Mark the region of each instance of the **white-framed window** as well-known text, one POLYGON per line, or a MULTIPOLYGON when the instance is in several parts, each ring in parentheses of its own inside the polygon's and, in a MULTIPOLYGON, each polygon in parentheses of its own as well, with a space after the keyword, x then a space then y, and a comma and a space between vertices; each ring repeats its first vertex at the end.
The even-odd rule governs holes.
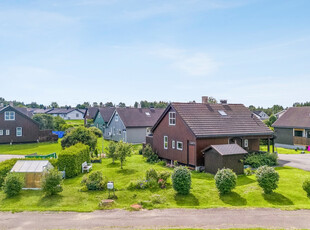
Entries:
POLYGON ((146 130, 146 134, 147 136, 151 134, 151 127, 147 127, 146 130))
POLYGON ((168 136, 164 136, 164 149, 168 149, 168 136))
POLYGON ((10 135, 10 130, 6 130, 6 135, 10 135))
POLYGON ((244 147, 247 148, 248 146, 248 139, 244 139, 244 147))
POLYGON ((172 149, 175 149, 175 140, 172 140, 172 149))
POLYGON ((3 130, 0 130, 0 136, 3 136, 3 130))
POLYGON ((122 132, 119 128, 118 133, 120 135, 122 135, 122 132))
POLYGON ((114 137, 116 133, 116 128, 114 126, 113 128, 113 133, 114 137))
POLYGON ((18 137, 22 136, 22 127, 17 127, 16 130, 16 136, 18 137))
POLYGON ((13 111, 6 111, 5 114, 5 120, 15 120, 15 112, 13 111))
POLYGON ((115 120, 117 123, 118 120, 118 116, 120 115, 116 114, 115 115, 115 120))
POLYGON ((76 113, 76 118, 79 118, 79 113, 76 113))
POLYGON ((183 150, 183 142, 177 141, 177 149, 179 150, 183 150))
POLYGON ((169 125, 176 125, 176 113, 174 112, 169 112, 169 125))

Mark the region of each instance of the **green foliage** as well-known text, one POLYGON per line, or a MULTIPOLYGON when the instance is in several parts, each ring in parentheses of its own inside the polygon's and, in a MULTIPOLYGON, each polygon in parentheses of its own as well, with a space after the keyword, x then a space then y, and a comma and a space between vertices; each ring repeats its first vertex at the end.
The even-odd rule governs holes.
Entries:
POLYGON ((42 191, 46 194, 44 195, 49 196, 57 194, 63 191, 62 182, 62 174, 56 169, 51 169, 44 173, 42 179, 42 191))
POLYGON ((146 171, 146 180, 152 180, 152 179, 156 181, 158 180, 158 174, 156 170, 152 168, 146 171))
MULTIPOLYGON (((156 102, 158 101, 150 102, 149 102, 145 100, 144 101, 140 101, 141 108, 165 108, 167 107, 169 103, 167 102, 162 101, 156 102)), ((137 102, 135 102, 134 105, 135 108, 138 108, 139 103, 137 102)))
POLYGON ((22 189, 24 185, 24 181, 22 177, 16 173, 9 173, 6 177, 4 181, 3 190, 7 196, 8 197, 12 197, 18 195, 22 189))
POLYGON ((272 124, 278 119, 273 115, 271 115, 268 120, 268 122, 267 120, 265 124, 270 127, 272 126, 272 124))
POLYGON ((89 176, 85 175, 83 178, 81 182, 82 185, 86 186, 87 190, 104 190, 106 187, 107 183, 107 179, 104 177, 103 176, 102 172, 98 171, 97 171, 89 174, 89 176))
POLYGON ((131 190, 138 189, 143 189, 141 190, 148 188, 148 181, 144 180, 139 180, 141 179, 134 181, 132 181, 130 182, 127 188, 127 189, 131 190))
POLYGON ((39 123, 39 127, 41 130, 44 129, 54 129, 54 117, 52 115, 48 114, 35 114, 32 119, 37 122, 39 123))
POLYGON ((67 127, 66 123, 64 119, 58 116, 54 117, 53 118, 53 130, 58 131, 64 131, 68 128, 67 127))
POLYGON ((191 187, 191 173, 188 168, 187 168, 183 166, 179 166, 174 169, 172 176, 172 181, 173 187, 176 192, 180 194, 185 195, 189 194, 191 187))
POLYGON ((117 143, 113 141, 112 140, 109 144, 107 151, 107 156, 108 158, 112 158, 112 162, 114 163, 116 159, 117 160, 118 158, 118 153, 116 152, 117 144, 117 143))
POLYGON ((58 159, 52 158, 50 158, 48 159, 50 163, 51 163, 53 167, 57 168, 58 166, 58 159))
POLYGON ((254 168, 258 168, 258 167, 266 165, 269 166, 276 166, 278 157, 276 153, 253 153, 249 154, 245 157, 244 162, 245 165, 249 165, 254 168))
POLYGON ((302 187, 305 192, 306 192, 309 197, 310 195, 310 178, 309 178, 307 179, 303 182, 303 183, 302 187))
POLYGON ((101 130, 96 127, 90 127, 89 130, 94 133, 98 138, 99 136, 99 138, 103 136, 102 132, 101 131, 101 130))
POLYGON ((78 143, 82 143, 89 146, 91 149, 95 149, 97 142, 97 138, 88 128, 82 127, 76 127, 78 128, 74 128, 66 134, 64 138, 61 140, 61 144, 62 148, 64 148, 69 147, 78 143))
POLYGON ((244 170, 244 174, 247 176, 249 176, 253 174, 254 173, 252 169, 251 168, 247 168, 244 170))
POLYGON ((226 194, 236 187, 237 176, 236 175, 231 169, 224 169, 226 168, 219 170, 218 171, 215 176, 215 183, 218 190, 220 194, 226 194))
POLYGON ((83 144, 79 143, 75 145, 65 149, 60 152, 58 156, 58 166, 61 171, 65 171, 66 173, 66 177, 69 178, 76 176, 81 173, 81 171, 82 163, 86 161, 86 162, 90 162, 90 154, 89 147, 83 144))
POLYGON ((154 169, 152 168, 146 171, 146 179, 144 180, 131 181, 128 187, 128 189, 144 189, 149 188, 151 189, 162 188, 162 189, 166 187, 167 181, 170 176, 170 172, 166 171, 160 172, 158 172, 154 169))
POLYGON ((7 175, 13 167, 18 159, 11 159, 1 162, 0 163, 0 188, 1 188, 7 175))
POLYGON ((121 169, 123 169, 123 164, 125 161, 127 157, 131 155, 132 147, 130 144, 124 143, 123 141, 119 141, 121 142, 118 142, 116 149, 117 155, 118 153, 118 158, 120 161, 121 165, 121 169))
POLYGON ((153 164, 158 162, 159 161, 158 156, 156 153, 154 153, 150 145, 148 143, 145 148, 142 151, 143 156, 145 157, 147 162, 153 164))
POLYGON ((269 194, 270 193, 278 187, 279 175, 277 171, 276 172, 274 168, 267 166, 262 166, 258 168, 256 172, 256 178, 260 187, 263 189, 265 194, 269 194))

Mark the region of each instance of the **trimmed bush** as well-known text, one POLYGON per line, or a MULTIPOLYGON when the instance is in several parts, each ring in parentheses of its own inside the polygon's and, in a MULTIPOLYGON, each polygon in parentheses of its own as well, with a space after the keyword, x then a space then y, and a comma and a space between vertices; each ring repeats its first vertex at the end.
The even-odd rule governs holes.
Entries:
POLYGON ((93 150, 95 149, 97 142, 97 138, 95 134, 89 129, 84 127, 76 127, 78 128, 73 128, 69 131, 67 133, 63 139, 61 140, 61 144, 62 148, 66 148, 74 145, 78 143, 81 143, 87 145, 93 150))
POLYGON ((62 174, 56 169, 51 169, 43 174, 42 181, 42 191, 48 196, 54 195, 63 191, 62 182, 62 174))
POLYGON ((265 194, 269 194, 270 193, 278 187, 279 176, 278 172, 276 172, 274 168, 267 166, 262 166, 258 168, 256 172, 256 176, 259 186, 263 189, 265 194))
POLYGON ((89 130, 98 137, 102 137, 103 135, 103 134, 100 129, 99 129, 96 127, 90 127, 89 130))
POLYGON ((82 168, 82 163, 86 161, 86 162, 90 163, 90 152, 89 147, 83 144, 79 143, 75 145, 65 149, 60 152, 58 156, 58 164, 57 162, 60 171, 65 171, 66 173, 66 177, 69 178, 76 176, 81 173, 82 168))
POLYGON ((12 197, 18 195, 22 189, 24 184, 24 181, 22 176, 17 174, 18 173, 9 173, 6 177, 4 181, 3 190, 5 194, 6 192, 7 197, 12 197))
POLYGON ((97 171, 89 174, 89 176, 87 176, 85 175, 82 180, 81 184, 86 186, 87 188, 87 190, 103 190, 105 189, 107 184, 107 180, 103 175, 101 171, 97 171))
POLYGON ((309 178, 307 179, 303 182, 303 183, 302 187, 305 192, 306 190, 307 195, 310 196, 310 178, 309 178))
POLYGON ((226 194, 230 192, 236 187, 237 176, 236 175, 231 169, 224 169, 226 168, 219 170, 218 171, 215 176, 215 180, 216 186, 220 194, 226 194))
POLYGON ((5 161, 4 161, 0 163, 0 188, 2 187, 5 179, 7 175, 13 167, 18 159, 10 159, 5 161))
POLYGON ((146 162, 153 164, 158 162, 159 160, 158 155, 155 153, 153 151, 150 145, 148 143, 145 148, 142 151, 143 157, 147 158, 146 159, 146 162))
POLYGON ((258 167, 266 165, 269 166, 276 166, 278 157, 276 153, 266 153, 262 152, 264 153, 252 153, 247 155, 244 160, 244 165, 249 165, 254 168, 258 168, 258 167))
POLYGON ((172 176, 172 181, 173 187, 176 192, 180 194, 185 195, 189 194, 191 187, 191 173, 188 168, 187 168, 183 166, 179 166, 174 169, 172 176))

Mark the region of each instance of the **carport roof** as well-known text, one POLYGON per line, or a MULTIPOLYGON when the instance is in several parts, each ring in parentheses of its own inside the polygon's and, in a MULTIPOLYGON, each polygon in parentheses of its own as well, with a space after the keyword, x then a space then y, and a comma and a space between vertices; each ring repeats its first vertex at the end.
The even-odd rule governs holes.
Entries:
POLYGON ((50 166, 50 164, 48 160, 18 160, 11 170, 11 172, 25 173, 28 172, 37 172, 35 173, 43 172, 46 168, 50 166))

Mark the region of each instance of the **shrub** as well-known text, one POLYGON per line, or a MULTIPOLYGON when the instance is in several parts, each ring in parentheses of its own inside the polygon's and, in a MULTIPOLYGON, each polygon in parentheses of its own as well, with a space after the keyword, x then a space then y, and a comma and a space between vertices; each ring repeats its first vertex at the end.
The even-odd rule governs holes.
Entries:
POLYGON ((54 117, 52 115, 48 114, 35 114, 32 119, 36 121, 38 124, 39 122, 39 127, 41 130, 48 129, 54 129, 54 117))
POLYGON ((7 161, 0 162, 0 187, 2 187, 5 179, 7 175, 13 167, 18 159, 12 159, 8 160, 5 160, 7 161))
POLYGON ((85 175, 82 180, 81 184, 86 186, 88 190, 103 190, 105 189, 107 184, 107 180, 103 175, 101 171, 97 171, 89 174, 89 176, 87 176, 85 175))
POLYGON ((249 165, 254 168, 258 168, 258 167, 266 165, 269 166, 276 166, 278 157, 276 153, 253 153, 249 154, 245 157, 244 162, 245 165, 249 165))
POLYGON ((60 131, 65 131, 66 125, 65 127, 66 123, 65 120, 62 118, 58 116, 54 117, 53 118, 53 130, 60 131))
POLYGON ((224 169, 226 168, 219 170, 218 171, 215 176, 215 180, 216 186, 220 194, 225 194, 231 192, 231 190, 235 188, 236 187, 236 183, 237 177, 235 173, 230 169, 224 169))
POLYGON ((91 149, 95 149, 97 142, 97 137, 88 129, 84 127, 78 127, 73 129, 67 133, 61 141, 61 144, 62 148, 66 148, 74 145, 78 143, 82 143, 89 146, 91 149))
POLYGON ((157 194, 153 194, 151 197, 151 203, 154 204, 161 204, 166 202, 166 201, 165 197, 163 197, 157 194))
POLYGON ((148 143, 145 148, 142 151, 143 155, 146 159, 147 162, 153 164, 159 161, 158 156, 156 153, 154 153, 150 145, 148 143))
POLYGON ((159 166, 166 166, 167 163, 165 162, 167 161, 161 160, 157 163, 159 166))
POLYGON ((22 177, 16 173, 9 173, 6 177, 4 181, 3 190, 6 193, 7 197, 12 197, 18 195, 22 189, 24 182, 22 177))
POLYGON ((172 176, 172 181, 173 187, 176 192, 180 194, 185 195, 189 194, 191 186, 191 172, 186 167, 180 166, 174 169, 172 176))
POLYGON ((138 180, 136 181, 131 181, 127 188, 130 190, 137 189, 144 189, 148 188, 148 182, 145 180, 138 180))
POLYGON ((158 179, 158 175, 157 171, 151 168, 152 169, 147 170, 146 173, 146 180, 149 180, 154 179, 156 182, 158 179))
POLYGON ((79 143, 75 145, 65 149, 60 152, 58 156, 58 166, 61 171, 65 171, 66 173, 66 177, 69 178, 76 176, 81 173, 81 171, 82 163, 86 161, 86 162, 90 162, 90 154, 89 147, 83 144, 79 143))
POLYGON ((254 173, 252 169, 251 168, 247 168, 244 170, 244 174, 247 176, 249 176, 253 174, 254 173))
POLYGON ((307 195, 310 196, 310 178, 309 178, 307 179, 303 182, 303 183, 302 187, 305 192, 306 190, 307 195))
POLYGON ((103 134, 100 129, 99 129, 96 127, 90 127, 89 130, 98 137, 102 137, 103 135, 103 134))
POLYGON ((53 158, 49 158, 48 160, 52 165, 53 167, 57 168, 58 166, 58 159, 53 158))
POLYGON ((266 166, 262 166, 258 168, 256 172, 256 176, 259 186, 263 189, 265 194, 269 194, 270 193, 278 187, 279 176, 278 172, 276 172, 274 168, 266 166))
POLYGON ((43 174, 42 183, 42 191, 48 196, 54 195, 63 191, 62 182, 62 174, 57 169, 53 169, 48 171, 43 174))

